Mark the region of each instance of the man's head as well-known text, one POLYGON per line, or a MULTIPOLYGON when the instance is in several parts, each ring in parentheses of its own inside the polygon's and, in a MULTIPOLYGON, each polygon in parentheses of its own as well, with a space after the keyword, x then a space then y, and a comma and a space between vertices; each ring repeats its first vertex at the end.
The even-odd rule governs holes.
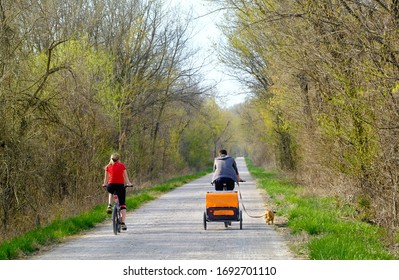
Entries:
POLYGON ((227 151, 223 149, 221 149, 220 151, 219 149, 219 154, 220 156, 225 155, 227 155, 227 151))

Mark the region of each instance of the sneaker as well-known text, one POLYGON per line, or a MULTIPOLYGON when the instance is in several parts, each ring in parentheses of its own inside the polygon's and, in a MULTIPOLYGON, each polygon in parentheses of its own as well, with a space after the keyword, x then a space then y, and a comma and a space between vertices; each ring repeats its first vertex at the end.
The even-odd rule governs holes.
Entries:
POLYGON ((126 227, 125 223, 121 223, 121 229, 123 230, 127 230, 127 225, 126 227))
POLYGON ((107 213, 110 214, 112 213, 112 206, 110 203, 107 208, 107 213))

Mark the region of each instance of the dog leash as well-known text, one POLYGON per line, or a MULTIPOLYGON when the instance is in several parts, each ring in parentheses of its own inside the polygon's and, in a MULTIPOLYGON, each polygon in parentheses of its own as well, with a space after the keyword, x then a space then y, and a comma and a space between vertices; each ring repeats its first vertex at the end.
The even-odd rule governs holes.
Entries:
POLYGON ((239 195, 240 197, 240 201, 245 213, 250 217, 253 218, 260 218, 265 217, 266 213, 262 215, 250 215, 247 210, 243 202, 242 194, 241 193, 240 184, 238 183, 237 182, 239 195))

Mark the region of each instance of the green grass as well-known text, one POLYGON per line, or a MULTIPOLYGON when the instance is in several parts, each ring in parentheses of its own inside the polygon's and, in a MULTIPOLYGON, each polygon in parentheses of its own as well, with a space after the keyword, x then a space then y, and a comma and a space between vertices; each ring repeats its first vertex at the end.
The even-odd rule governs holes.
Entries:
POLYGON ((397 259, 384 245, 385 232, 383 228, 363 222, 354 218, 354 209, 349 205, 342 205, 333 197, 321 197, 302 195, 305 193, 303 188, 278 177, 277 172, 270 171, 254 166, 252 162, 247 159, 247 164, 250 172, 257 180, 258 187, 266 190, 277 209, 277 215, 286 217, 288 221, 287 225, 294 237, 304 233, 307 237, 301 247, 305 247, 306 257, 310 259, 321 260, 384 260, 397 259))
MULTIPOLYGON (((31 255, 39 250, 43 247, 61 242, 63 238, 77 234, 85 230, 92 228, 97 224, 111 218, 104 210, 104 204, 97 206, 89 212, 81 213, 80 215, 66 219, 54 221, 47 226, 34 229, 23 235, 0 244, 0 260, 4 260, 19 259, 31 255)), ((195 179, 206 175, 212 171, 210 169, 199 173, 180 177, 169 180, 162 184, 139 191, 126 198, 127 209, 130 211, 138 208, 146 202, 156 199, 160 195, 195 179)))

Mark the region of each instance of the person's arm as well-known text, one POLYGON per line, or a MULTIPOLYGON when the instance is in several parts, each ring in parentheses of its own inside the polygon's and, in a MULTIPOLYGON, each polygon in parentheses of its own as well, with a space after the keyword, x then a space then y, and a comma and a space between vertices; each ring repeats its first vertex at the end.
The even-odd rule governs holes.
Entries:
POLYGON ((240 182, 241 180, 240 175, 239 177, 239 173, 236 162, 233 158, 233 167, 236 173, 237 177, 237 182, 240 182))
POLYGON ((214 160, 213 169, 213 173, 211 183, 213 184, 217 176, 216 171, 217 170, 216 159, 214 160))
POLYGON ((103 186, 107 185, 109 179, 109 175, 107 171, 105 169, 104 179, 103 186))
POLYGON ((129 179, 128 176, 126 168, 123 173, 124 180, 126 185, 131 186, 132 184, 129 179))

